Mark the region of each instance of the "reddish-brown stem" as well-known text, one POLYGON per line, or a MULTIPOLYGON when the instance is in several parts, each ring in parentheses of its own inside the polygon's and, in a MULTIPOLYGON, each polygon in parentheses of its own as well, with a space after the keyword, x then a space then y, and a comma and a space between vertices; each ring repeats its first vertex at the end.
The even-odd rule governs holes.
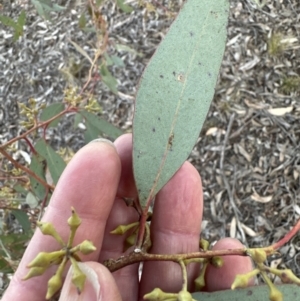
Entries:
MULTIPOLYGON (((114 260, 114 259, 105 260, 104 265, 112 272, 129 265, 139 262, 148 261, 168 261, 179 262, 180 260, 184 260, 196 258, 211 258, 215 256, 227 256, 231 255, 244 256, 248 256, 246 248, 236 249, 219 250, 211 251, 213 250, 198 252, 183 254, 151 254, 142 252, 138 253, 133 252, 130 254, 119 259, 114 260)), ((272 252, 266 249, 267 254, 272 252)))
POLYGON ((143 243, 144 239, 145 228, 147 220, 147 216, 149 206, 148 206, 146 211, 145 209, 142 213, 139 224, 139 231, 137 237, 137 239, 136 248, 141 250, 142 248, 143 243))
POLYGON ((22 170, 31 176, 35 179, 45 187, 47 187, 52 190, 54 190, 54 186, 48 184, 47 182, 40 178, 32 171, 15 160, 1 147, 0 149, 0 153, 4 155, 14 166, 22 170))
POLYGON ((19 140, 23 139, 38 128, 43 127, 47 125, 56 119, 60 117, 69 112, 71 112, 75 110, 76 108, 69 106, 67 108, 58 114, 46 121, 40 123, 34 126, 30 129, 22 134, 12 139, 4 144, 0 146, 0 150, 4 150, 6 147, 19 140))
POLYGON ((29 147, 31 152, 34 154, 36 154, 37 153, 32 144, 27 137, 22 138, 25 140, 29 147))
POLYGON ((293 238, 297 233, 300 229, 300 219, 295 226, 280 240, 271 246, 274 250, 276 250, 280 248, 293 238))
POLYGON ((41 208, 38 220, 40 220, 43 213, 44 208, 45 208, 48 197, 49 192, 49 188, 47 187, 46 186, 46 191, 45 196, 42 202, 41 207, 41 208))

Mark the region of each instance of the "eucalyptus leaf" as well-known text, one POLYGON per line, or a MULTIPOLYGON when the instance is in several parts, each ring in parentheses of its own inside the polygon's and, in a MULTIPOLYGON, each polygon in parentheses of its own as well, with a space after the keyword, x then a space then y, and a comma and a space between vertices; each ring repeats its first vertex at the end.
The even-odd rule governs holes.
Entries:
POLYGON ((26 202, 29 206, 31 208, 36 208, 39 202, 38 198, 32 193, 30 192, 29 191, 26 197, 26 202))
POLYGON ((83 12, 80 16, 80 17, 78 21, 79 27, 80 29, 84 29, 86 26, 87 21, 86 20, 85 13, 83 12))
POLYGON ((116 94, 118 93, 117 86, 117 82, 116 78, 112 76, 112 75, 108 69, 106 65, 102 64, 102 65, 100 68, 100 70, 101 78, 103 82, 112 92, 116 94))
POLYGON ((99 136, 104 134, 109 137, 113 139, 115 139, 124 133, 121 130, 113 125, 102 118, 92 113, 83 110, 79 113, 85 118, 86 122, 86 127, 87 129, 85 133, 85 139, 86 143, 90 142, 90 141, 99 137, 99 136))
POLYGON ((23 9, 19 17, 18 18, 17 22, 19 26, 23 27, 25 25, 26 19, 26 13, 23 9))
POLYGON ((11 210, 12 215, 13 214, 20 224, 25 232, 28 232, 31 228, 31 224, 28 217, 27 213, 21 210, 14 209, 16 210, 11 210))
POLYGON ((15 29, 19 26, 18 25, 12 18, 2 15, 0 15, 0 22, 6 26, 7 26, 11 27, 15 29))
POLYGON ((14 191, 15 191, 25 196, 26 195, 28 191, 21 185, 19 184, 17 184, 13 186, 14 191))
POLYGON ((133 127, 133 158, 134 174, 141 205, 145 207, 148 199, 152 199, 159 190, 166 184, 187 158, 196 142, 214 95, 214 91, 225 47, 229 7, 229 0, 212 0, 208 1, 188 0, 184 5, 144 72, 142 76, 137 94, 133 127))
POLYGON ((74 122, 73 126, 75 130, 82 121, 83 119, 83 117, 80 113, 76 113, 74 118, 74 122))
POLYGON ((112 61, 115 66, 122 67, 122 68, 125 67, 124 61, 119 57, 115 55, 112 55, 111 58, 112 61))
MULTIPOLYGON (((44 180, 47 180, 45 179, 46 165, 47 165, 46 160, 37 153, 32 156, 32 159, 30 165, 30 170, 34 172, 38 177, 44 180)), ((37 197, 41 200, 43 200, 46 194, 46 190, 44 186, 38 181, 34 178, 30 176, 30 181, 31 187, 36 197, 37 197)))
POLYGON ((49 11, 48 7, 49 9, 48 5, 39 0, 31 0, 32 3, 35 7, 39 15, 43 18, 47 20, 50 20, 50 17, 48 11, 49 11))
POLYGON ((124 3, 124 0, 116 0, 116 2, 118 6, 123 12, 127 13, 131 13, 133 10, 134 9, 130 6, 124 3))
MULTIPOLYGON (((64 110, 65 106, 63 103, 55 103, 53 104, 52 104, 43 109, 43 110, 41 113, 40 120, 42 121, 46 121, 50 119, 58 114, 64 110)), ((58 124, 61 118, 62 117, 59 117, 51 122, 48 126, 49 127, 56 127, 58 124)))
POLYGON ((51 146, 46 143, 44 139, 39 139, 41 140, 38 140, 35 146, 36 151, 43 157, 45 158, 47 163, 47 168, 48 166, 52 179, 56 185, 59 179, 59 178, 63 171, 66 166, 66 164, 62 158, 51 148, 51 146))
MULTIPOLYGON (((269 297, 269 288, 265 284, 261 286, 255 286, 247 288, 242 289, 230 290, 226 290, 209 293, 205 292, 198 292, 192 294, 194 300, 201 301, 242 301, 240 300, 246 301, 269 300, 268 295, 269 297)), ((291 301, 300 300, 300 293, 299 286, 292 284, 285 284, 281 285, 275 285, 282 293, 285 301, 291 301)))

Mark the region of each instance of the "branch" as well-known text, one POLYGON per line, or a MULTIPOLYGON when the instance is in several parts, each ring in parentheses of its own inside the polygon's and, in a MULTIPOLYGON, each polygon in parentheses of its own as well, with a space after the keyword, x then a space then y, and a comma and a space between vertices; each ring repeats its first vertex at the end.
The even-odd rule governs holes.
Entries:
POLYGON ((14 166, 22 170, 31 176, 39 182, 45 187, 49 189, 54 190, 54 186, 50 185, 44 180, 39 177, 32 171, 28 168, 24 166, 17 161, 13 159, 13 157, 6 152, 1 146, 0 148, 0 153, 7 158, 10 162, 14 164, 14 166))

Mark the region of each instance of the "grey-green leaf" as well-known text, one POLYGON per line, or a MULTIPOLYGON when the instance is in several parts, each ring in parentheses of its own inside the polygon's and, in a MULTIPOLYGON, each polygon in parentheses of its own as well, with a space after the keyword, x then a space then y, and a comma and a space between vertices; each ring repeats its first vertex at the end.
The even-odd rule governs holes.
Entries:
MULTIPOLYGON (((30 170, 34 172, 37 176, 44 180, 45 180, 46 164, 46 160, 38 154, 34 154, 32 157, 30 165, 30 170)), ((41 200, 43 200, 46 194, 46 190, 44 186, 34 178, 30 176, 30 181, 31 187, 36 197, 40 199, 41 200)))
POLYGON ((28 216, 25 211, 14 209, 16 210, 12 210, 11 212, 16 218, 22 227, 25 232, 29 231, 31 228, 31 224, 29 220, 28 216))
POLYGON ((97 138, 101 135, 104 134, 109 137, 113 139, 115 139, 124 133, 121 130, 113 125, 102 118, 92 113, 83 110, 79 112, 86 120, 86 125, 87 129, 85 133, 85 139, 86 143, 90 142, 92 140, 97 138))
POLYGON ((112 92, 116 94, 118 93, 117 86, 117 81, 115 77, 111 74, 106 65, 103 64, 100 68, 100 70, 101 78, 103 82, 112 92))
MULTIPOLYGON (((192 294, 194 300, 201 301, 239 301, 243 300, 246 301, 269 300, 269 290, 268 286, 264 285, 262 286, 255 286, 247 288, 234 290, 226 290, 209 293, 205 292, 200 292, 192 294)), ((289 301, 299 300, 300 298, 299 286, 292 284, 285 284, 281 285, 275 285, 283 294, 284 300, 289 301)))
POLYGON ((147 200, 154 197, 157 192, 165 185, 188 157, 198 137, 214 95, 214 91, 225 47, 229 7, 229 0, 212 0, 208 1, 188 0, 184 5, 176 19, 145 70, 142 76, 137 94, 133 130, 133 156, 134 174, 141 205, 145 207, 147 200))
POLYGON ((119 7, 123 12, 127 13, 131 13, 133 10, 134 9, 130 6, 124 3, 124 0, 116 0, 116 2, 119 7))
MULTIPOLYGON (((41 121, 46 121, 50 119, 58 114, 64 110, 65 106, 63 103, 55 103, 46 107, 42 112, 40 118, 41 121)), ((59 117, 51 122, 48 126, 49 127, 56 127, 61 117, 59 117)))
POLYGON ((49 169, 50 173, 55 184, 58 182, 59 178, 63 171, 66 166, 66 164, 62 158, 51 148, 51 146, 46 143, 44 139, 39 139, 35 146, 36 151, 43 157, 46 159, 47 165, 49 169))

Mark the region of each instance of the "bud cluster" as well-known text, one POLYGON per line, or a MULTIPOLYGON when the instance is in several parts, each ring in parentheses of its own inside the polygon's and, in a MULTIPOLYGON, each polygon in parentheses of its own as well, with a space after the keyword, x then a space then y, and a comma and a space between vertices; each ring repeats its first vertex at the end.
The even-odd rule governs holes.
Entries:
POLYGON ((62 247, 62 249, 54 252, 41 252, 26 266, 31 269, 23 279, 24 280, 41 275, 52 265, 59 265, 56 273, 52 276, 48 282, 48 287, 46 297, 47 300, 51 299, 61 288, 63 283, 63 271, 69 259, 73 267, 72 283, 74 284, 79 294, 81 293, 84 287, 86 279, 86 275, 81 271, 76 261, 81 261, 77 253, 80 252, 85 255, 89 254, 96 250, 96 248, 91 241, 86 240, 73 248, 72 245, 77 228, 81 225, 81 220, 72 206, 72 214, 68 221, 70 232, 68 242, 66 245, 52 224, 47 222, 38 222, 38 226, 43 234, 52 236, 62 247))

